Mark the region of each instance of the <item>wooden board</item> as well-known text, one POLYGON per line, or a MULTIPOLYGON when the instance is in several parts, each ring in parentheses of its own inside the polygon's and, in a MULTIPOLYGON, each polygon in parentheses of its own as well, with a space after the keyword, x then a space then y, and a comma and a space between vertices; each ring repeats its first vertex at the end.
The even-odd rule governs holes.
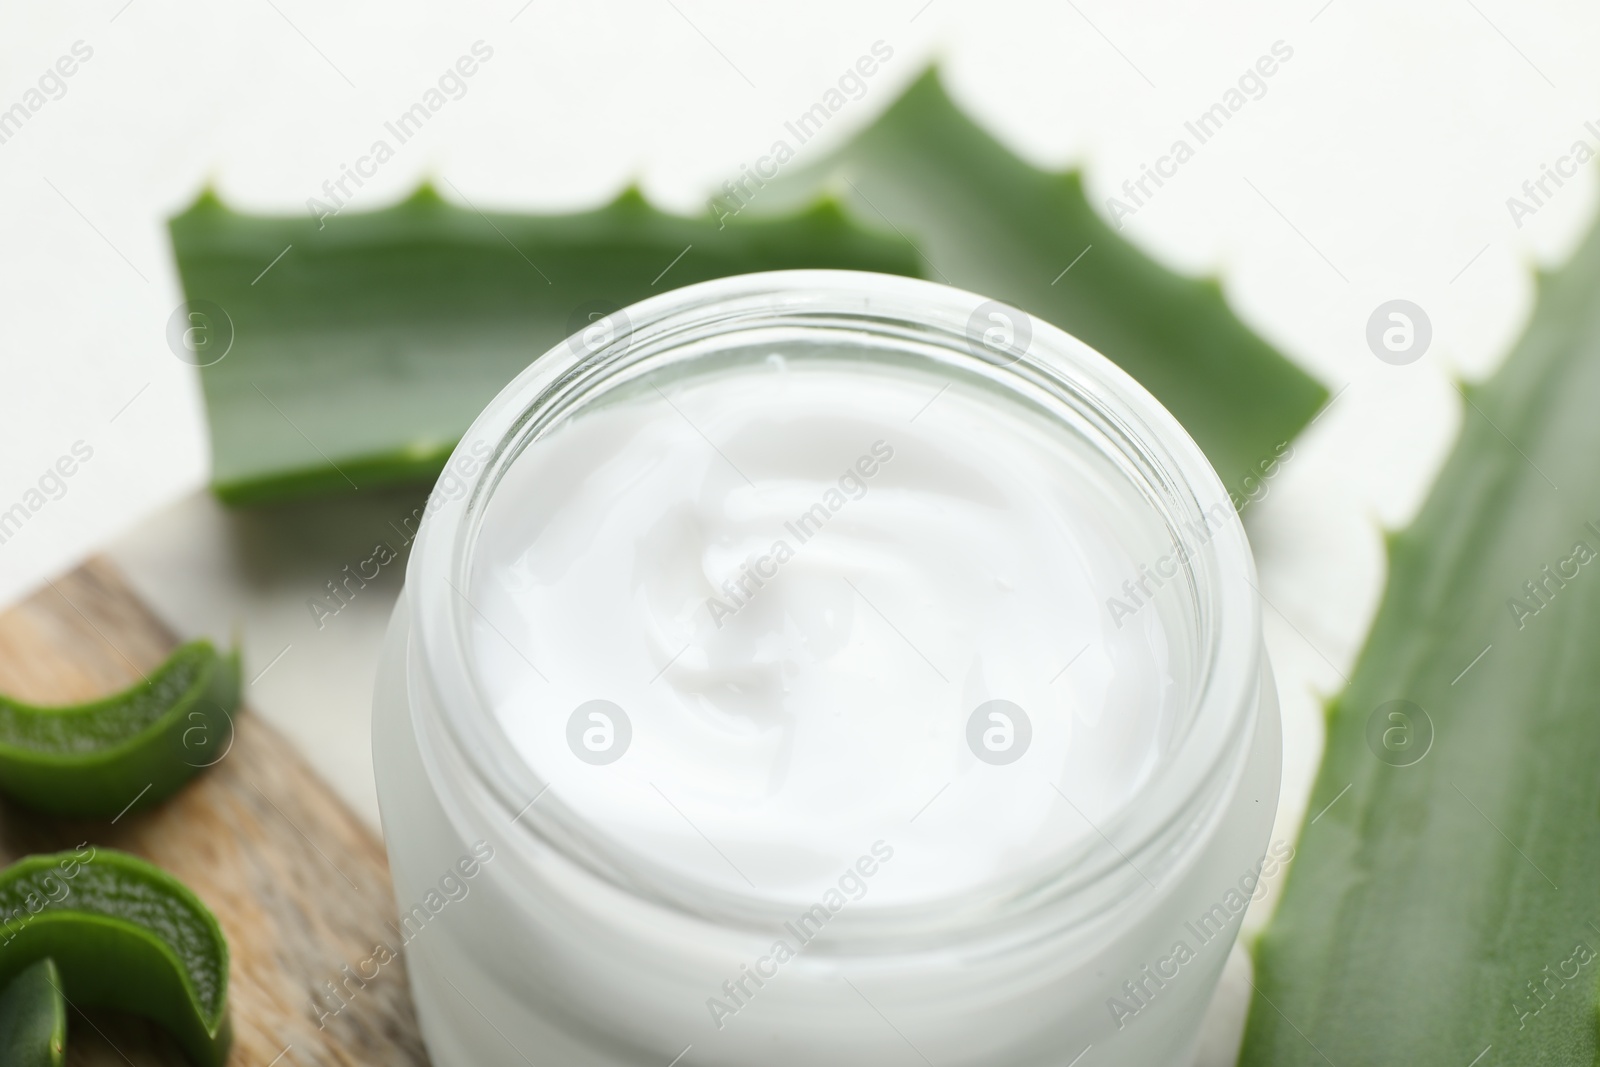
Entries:
MULTIPOLYGON (((348 1006, 319 1026, 312 993, 371 956, 378 941, 392 942, 395 910, 383 846, 321 781, 279 733, 241 707, 229 754, 159 807, 106 822, 51 819, 0 800, 0 862, 9 863, 27 854, 71 848, 84 841, 137 853, 183 879, 216 914, 231 946, 230 999, 235 1036, 230 1065, 425 1065, 428 1061, 418 1035, 402 961, 391 963, 348 1000, 348 1006)), ((130 591, 110 563, 94 561, 0 616, 0 692, 34 702, 64 704, 124 688, 165 659, 177 640, 130 591)), ((185 1064, 175 1046, 149 1024, 105 1012, 72 1013, 68 1064, 87 1066, 185 1064)))

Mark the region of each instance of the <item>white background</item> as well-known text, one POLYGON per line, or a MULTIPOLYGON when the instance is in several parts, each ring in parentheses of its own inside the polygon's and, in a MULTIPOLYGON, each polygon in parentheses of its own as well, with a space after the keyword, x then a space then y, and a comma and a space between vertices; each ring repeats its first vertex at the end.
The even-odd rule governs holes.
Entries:
POLYGON ((1044 167, 1082 166, 1099 201, 1136 175, 1279 39, 1295 51, 1269 83, 1124 229, 1129 238, 1176 269, 1218 275, 1239 314, 1338 395, 1246 518, 1261 564, 1267 636, 1286 706, 1286 778, 1278 835, 1292 838, 1321 748, 1321 704, 1348 672, 1382 588, 1382 532, 1410 519, 1463 418, 1454 382, 1490 374, 1529 314, 1533 266, 1558 262, 1587 226, 1596 193, 1591 163, 1519 229, 1505 200, 1565 153, 1600 111, 1592 52, 1600 11, 1573 3, 1480 0, 1113 3, 1109 0, 765 4, 677 0, 568 4, 542 0, 440 5, 251 0, 225 5, 96 0, 78 5, 9 5, 0 15, 0 110, 8 107, 80 39, 94 55, 0 152, 0 511, 14 503, 79 439, 95 456, 0 552, 0 604, 18 598, 96 550, 108 550, 182 633, 243 636, 251 706, 286 730, 358 811, 376 823, 367 735, 367 692, 395 577, 318 632, 303 602, 340 566, 310 509, 265 531, 230 519, 201 491, 207 477, 206 427, 195 373, 167 350, 164 324, 181 299, 163 223, 209 183, 237 208, 296 212, 480 38, 495 58, 360 192, 352 209, 379 208, 432 175, 484 208, 563 210, 599 205, 634 180, 662 206, 695 212, 880 38, 895 56, 806 152, 813 161, 889 105, 899 88, 939 60, 953 95, 1017 152, 1044 167), (1428 355, 1405 368, 1380 363, 1364 344, 1365 321, 1378 303, 1402 296, 1425 308, 1435 331, 1428 355))

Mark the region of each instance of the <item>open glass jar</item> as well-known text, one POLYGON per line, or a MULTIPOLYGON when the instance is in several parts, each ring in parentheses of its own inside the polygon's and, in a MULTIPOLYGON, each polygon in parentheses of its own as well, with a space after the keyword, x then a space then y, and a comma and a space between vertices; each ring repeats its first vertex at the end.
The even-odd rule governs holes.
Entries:
POLYGON ((1262 647, 1250 548, 1223 486, 1173 417, 1117 367, 1060 330, 993 301, 925 281, 808 270, 721 279, 594 316, 505 388, 471 427, 427 508, 377 680, 373 755, 408 964, 426 1041, 442 1067, 532 1063, 616 1067, 854 1064, 1007 1067, 1185 1063, 1261 866, 1279 789, 1277 702, 1262 647))

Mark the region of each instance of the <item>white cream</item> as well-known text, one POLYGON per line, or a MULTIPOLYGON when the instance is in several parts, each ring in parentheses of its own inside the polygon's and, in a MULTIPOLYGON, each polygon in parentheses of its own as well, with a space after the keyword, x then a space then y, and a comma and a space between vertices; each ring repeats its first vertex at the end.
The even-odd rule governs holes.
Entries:
MULTIPOLYGON (((675 384, 640 384, 558 427, 518 458, 496 490, 474 550, 472 654, 484 692, 512 743, 559 799, 597 832, 701 885, 793 903, 811 900, 877 840, 895 849, 862 907, 936 899, 979 887, 1065 852, 1136 794, 1164 749, 1181 705, 1160 610, 1115 621, 1106 604, 1168 542, 1128 507, 1125 484, 1059 426, 979 386, 861 361, 787 360, 778 354, 675 384), (600 766, 578 759, 567 740, 573 710, 596 699, 621 707, 632 729, 623 756, 600 766), (1000 766, 980 760, 968 743, 969 719, 991 699, 1021 707, 1032 733, 1021 758, 1000 766)), ((990 746, 1017 748, 1024 726, 983 715, 990 746)), ((585 717, 592 746, 605 747, 607 721, 585 717)))
POLYGON ((399 910, 415 915, 445 869, 481 840, 496 849, 467 900, 439 912, 404 949, 423 1033, 439 1067, 658 1067, 839 1066, 844 1067, 1175 1067, 1188 1061, 1240 915, 1212 911, 1261 860, 1277 794, 1277 712, 1261 651, 1248 547, 1213 472, 1166 412, 1106 361, 1051 326, 1033 321, 1026 361, 979 343, 1004 306, 931 283, 835 271, 730 278, 660 296, 613 318, 597 351, 579 337, 540 358, 486 409, 459 448, 494 452, 464 493, 442 486, 414 548, 374 696, 374 759, 399 910), (1152 966, 1170 978, 1141 997, 1132 988, 1152 966), (1189 927, 1201 915, 1212 927, 1202 944, 1189 927))

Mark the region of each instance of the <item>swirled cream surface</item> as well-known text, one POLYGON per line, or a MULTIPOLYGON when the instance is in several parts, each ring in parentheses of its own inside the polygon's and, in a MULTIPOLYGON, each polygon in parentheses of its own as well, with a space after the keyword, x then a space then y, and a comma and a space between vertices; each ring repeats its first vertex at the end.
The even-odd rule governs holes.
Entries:
POLYGON ((509 467, 481 523, 470 572, 471 648, 480 686, 515 749, 550 790, 537 804, 563 804, 596 838, 713 889, 804 905, 879 847, 861 907, 891 906, 955 896, 1064 854, 1113 823, 1173 742, 1184 687, 1167 634, 1179 592, 1150 569, 1173 549, 1171 534, 1074 432, 990 384, 810 349, 801 355, 771 349, 698 375, 632 383, 533 441, 509 467))

